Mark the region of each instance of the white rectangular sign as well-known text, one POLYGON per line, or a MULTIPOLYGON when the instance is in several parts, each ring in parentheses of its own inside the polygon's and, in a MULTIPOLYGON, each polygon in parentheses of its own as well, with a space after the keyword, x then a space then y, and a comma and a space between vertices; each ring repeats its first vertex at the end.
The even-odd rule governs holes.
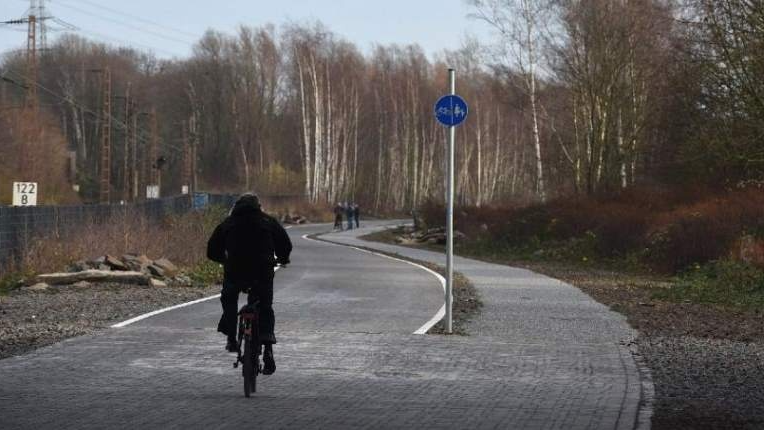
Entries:
POLYGON ((159 197, 159 186, 157 185, 148 185, 146 188, 146 198, 149 199, 158 199, 159 197))
POLYGON ((186 195, 189 194, 189 186, 187 185, 183 185, 181 191, 182 195, 186 195))
POLYGON ((33 182, 13 182, 13 200, 12 202, 13 206, 36 206, 37 202, 38 184, 33 182))

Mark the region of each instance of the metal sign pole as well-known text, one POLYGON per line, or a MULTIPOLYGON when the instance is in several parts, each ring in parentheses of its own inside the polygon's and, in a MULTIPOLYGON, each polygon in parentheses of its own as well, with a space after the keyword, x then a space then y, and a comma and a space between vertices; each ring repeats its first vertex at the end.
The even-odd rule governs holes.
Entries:
MULTIPOLYGON (((456 126, 452 125, 449 129, 448 156, 447 213, 447 224, 446 228, 447 242, 446 285, 445 301, 446 305, 446 332, 451 335, 453 328, 453 320, 452 316, 453 302, 453 216, 454 194, 454 181, 455 137, 456 126)), ((455 96, 455 70, 449 68, 450 94, 455 96)))
POLYGON ((455 91, 455 70, 450 68, 448 72, 449 76, 450 94, 442 97, 435 103, 434 110, 435 116, 438 122, 449 128, 447 155, 447 179, 446 190, 447 210, 446 230, 447 252, 445 304, 445 318, 446 332, 450 335, 453 331, 453 243, 454 223, 453 216, 455 181, 454 175, 455 169, 455 142, 456 128, 467 119, 469 107, 465 100, 458 96, 455 91))

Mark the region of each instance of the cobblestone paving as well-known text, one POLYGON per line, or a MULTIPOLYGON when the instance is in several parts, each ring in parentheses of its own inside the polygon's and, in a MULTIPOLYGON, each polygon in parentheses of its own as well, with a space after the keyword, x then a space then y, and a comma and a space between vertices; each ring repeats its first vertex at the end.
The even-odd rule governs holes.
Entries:
MULTIPOLYGON (((553 345, 559 356, 554 358, 564 363, 578 356, 577 349, 583 345, 599 345, 586 355, 570 362, 573 373, 583 363, 588 367, 614 373, 591 372, 589 376, 593 381, 602 378, 611 382, 609 399, 605 401, 595 396, 591 397, 593 410, 618 409, 617 419, 610 428, 649 428, 650 405, 643 404, 653 393, 649 379, 644 381, 628 345, 632 345, 637 334, 626 322, 625 317, 610 310, 574 287, 557 280, 523 269, 482 262, 466 258, 454 257, 454 268, 469 278, 481 296, 484 306, 480 314, 465 328, 474 340, 481 341, 498 338, 504 341, 541 345, 553 345), (621 395, 621 401, 615 400, 619 391, 621 395), (569 354, 566 348, 573 348, 569 354)), ((389 222, 363 231, 356 230, 324 236, 328 240, 348 245, 375 249, 388 253, 396 253, 402 256, 445 266, 445 255, 436 252, 365 241, 357 238, 379 228, 387 228, 389 222)), ((572 383, 580 383, 577 378, 571 377, 572 383)))
MULTIPOLYGON (((213 301, 159 315, 123 329, 68 340, 23 356, 0 361, 0 428, 203 428, 342 428, 633 429, 640 395, 639 376, 628 349, 618 343, 632 335, 625 323, 564 286, 542 285, 539 289, 565 289, 558 301, 536 307, 537 313, 520 309, 537 299, 532 288, 516 287, 529 300, 518 298, 503 310, 516 316, 502 316, 496 323, 522 326, 488 329, 495 306, 486 307, 472 337, 409 335, 436 312, 443 292, 434 277, 407 265, 345 248, 302 241, 298 235, 318 231, 316 227, 290 230, 298 247, 293 266, 277 274, 277 374, 259 379, 257 396, 248 400, 243 397, 239 373, 231 368, 233 357, 222 352, 222 339, 214 330, 219 304, 213 301), (569 300, 582 300, 580 312, 565 308, 569 300), (578 328, 584 331, 567 338, 558 331, 574 332, 578 328), (555 315, 537 315, 552 310, 555 315)), ((524 285, 536 277, 525 273, 514 281, 524 285)), ((488 275, 499 291, 502 273, 488 275)), ((486 305, 495 297, 484 294, 486 305)), ((342 241, 355 240, 343 234, 342 241)))

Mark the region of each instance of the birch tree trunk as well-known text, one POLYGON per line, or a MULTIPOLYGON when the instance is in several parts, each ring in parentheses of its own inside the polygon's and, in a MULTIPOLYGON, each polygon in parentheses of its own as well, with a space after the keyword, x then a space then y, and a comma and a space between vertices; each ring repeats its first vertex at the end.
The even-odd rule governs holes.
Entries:
POLYGON ((295 52, 298 68, 298 74, 300 90, 299 94, 301 115, 303 144, 302 142, 303 152, 303 165, 305 180, 305 194, 311 202, 315 202, 314 198, 313 184, 311 142, 310 126, 307 111, 307 104, 303 68, 301 59, 295 52))

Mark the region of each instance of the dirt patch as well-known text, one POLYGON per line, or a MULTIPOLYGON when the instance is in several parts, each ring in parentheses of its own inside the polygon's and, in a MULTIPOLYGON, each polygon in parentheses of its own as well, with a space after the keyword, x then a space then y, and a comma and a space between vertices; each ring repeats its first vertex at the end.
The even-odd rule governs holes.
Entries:
POLYGON ((0 358, 22 354, 40 347, 55 343, 66 338, 93 333, 110 325, 153 310, 205 297, 219 293, 219 287, 155 287, 131 285, 96 284, 85 287, 70 286, 52 287, 44 291, 15 290, 4 296, 0 296, 0 358))
MULTIPOLYGON (((480 311, 483 305, 478 293, 473 284, 464 275, 459 272, 454 272, 453 287, 453 309, 452 313, 453 319, 452 329, 452 334, 464 336, 470 335, 467 329, 468 324, 480 311)), ((411 259, 395 254, 394 257, 411 261, 426 267, 444 276, 446 271, 444 267, 426 262, 411 259)), ((443 335, 447 334, 445 322, 441 320, 427 332, 430 334, 438 334, 443 335)))

